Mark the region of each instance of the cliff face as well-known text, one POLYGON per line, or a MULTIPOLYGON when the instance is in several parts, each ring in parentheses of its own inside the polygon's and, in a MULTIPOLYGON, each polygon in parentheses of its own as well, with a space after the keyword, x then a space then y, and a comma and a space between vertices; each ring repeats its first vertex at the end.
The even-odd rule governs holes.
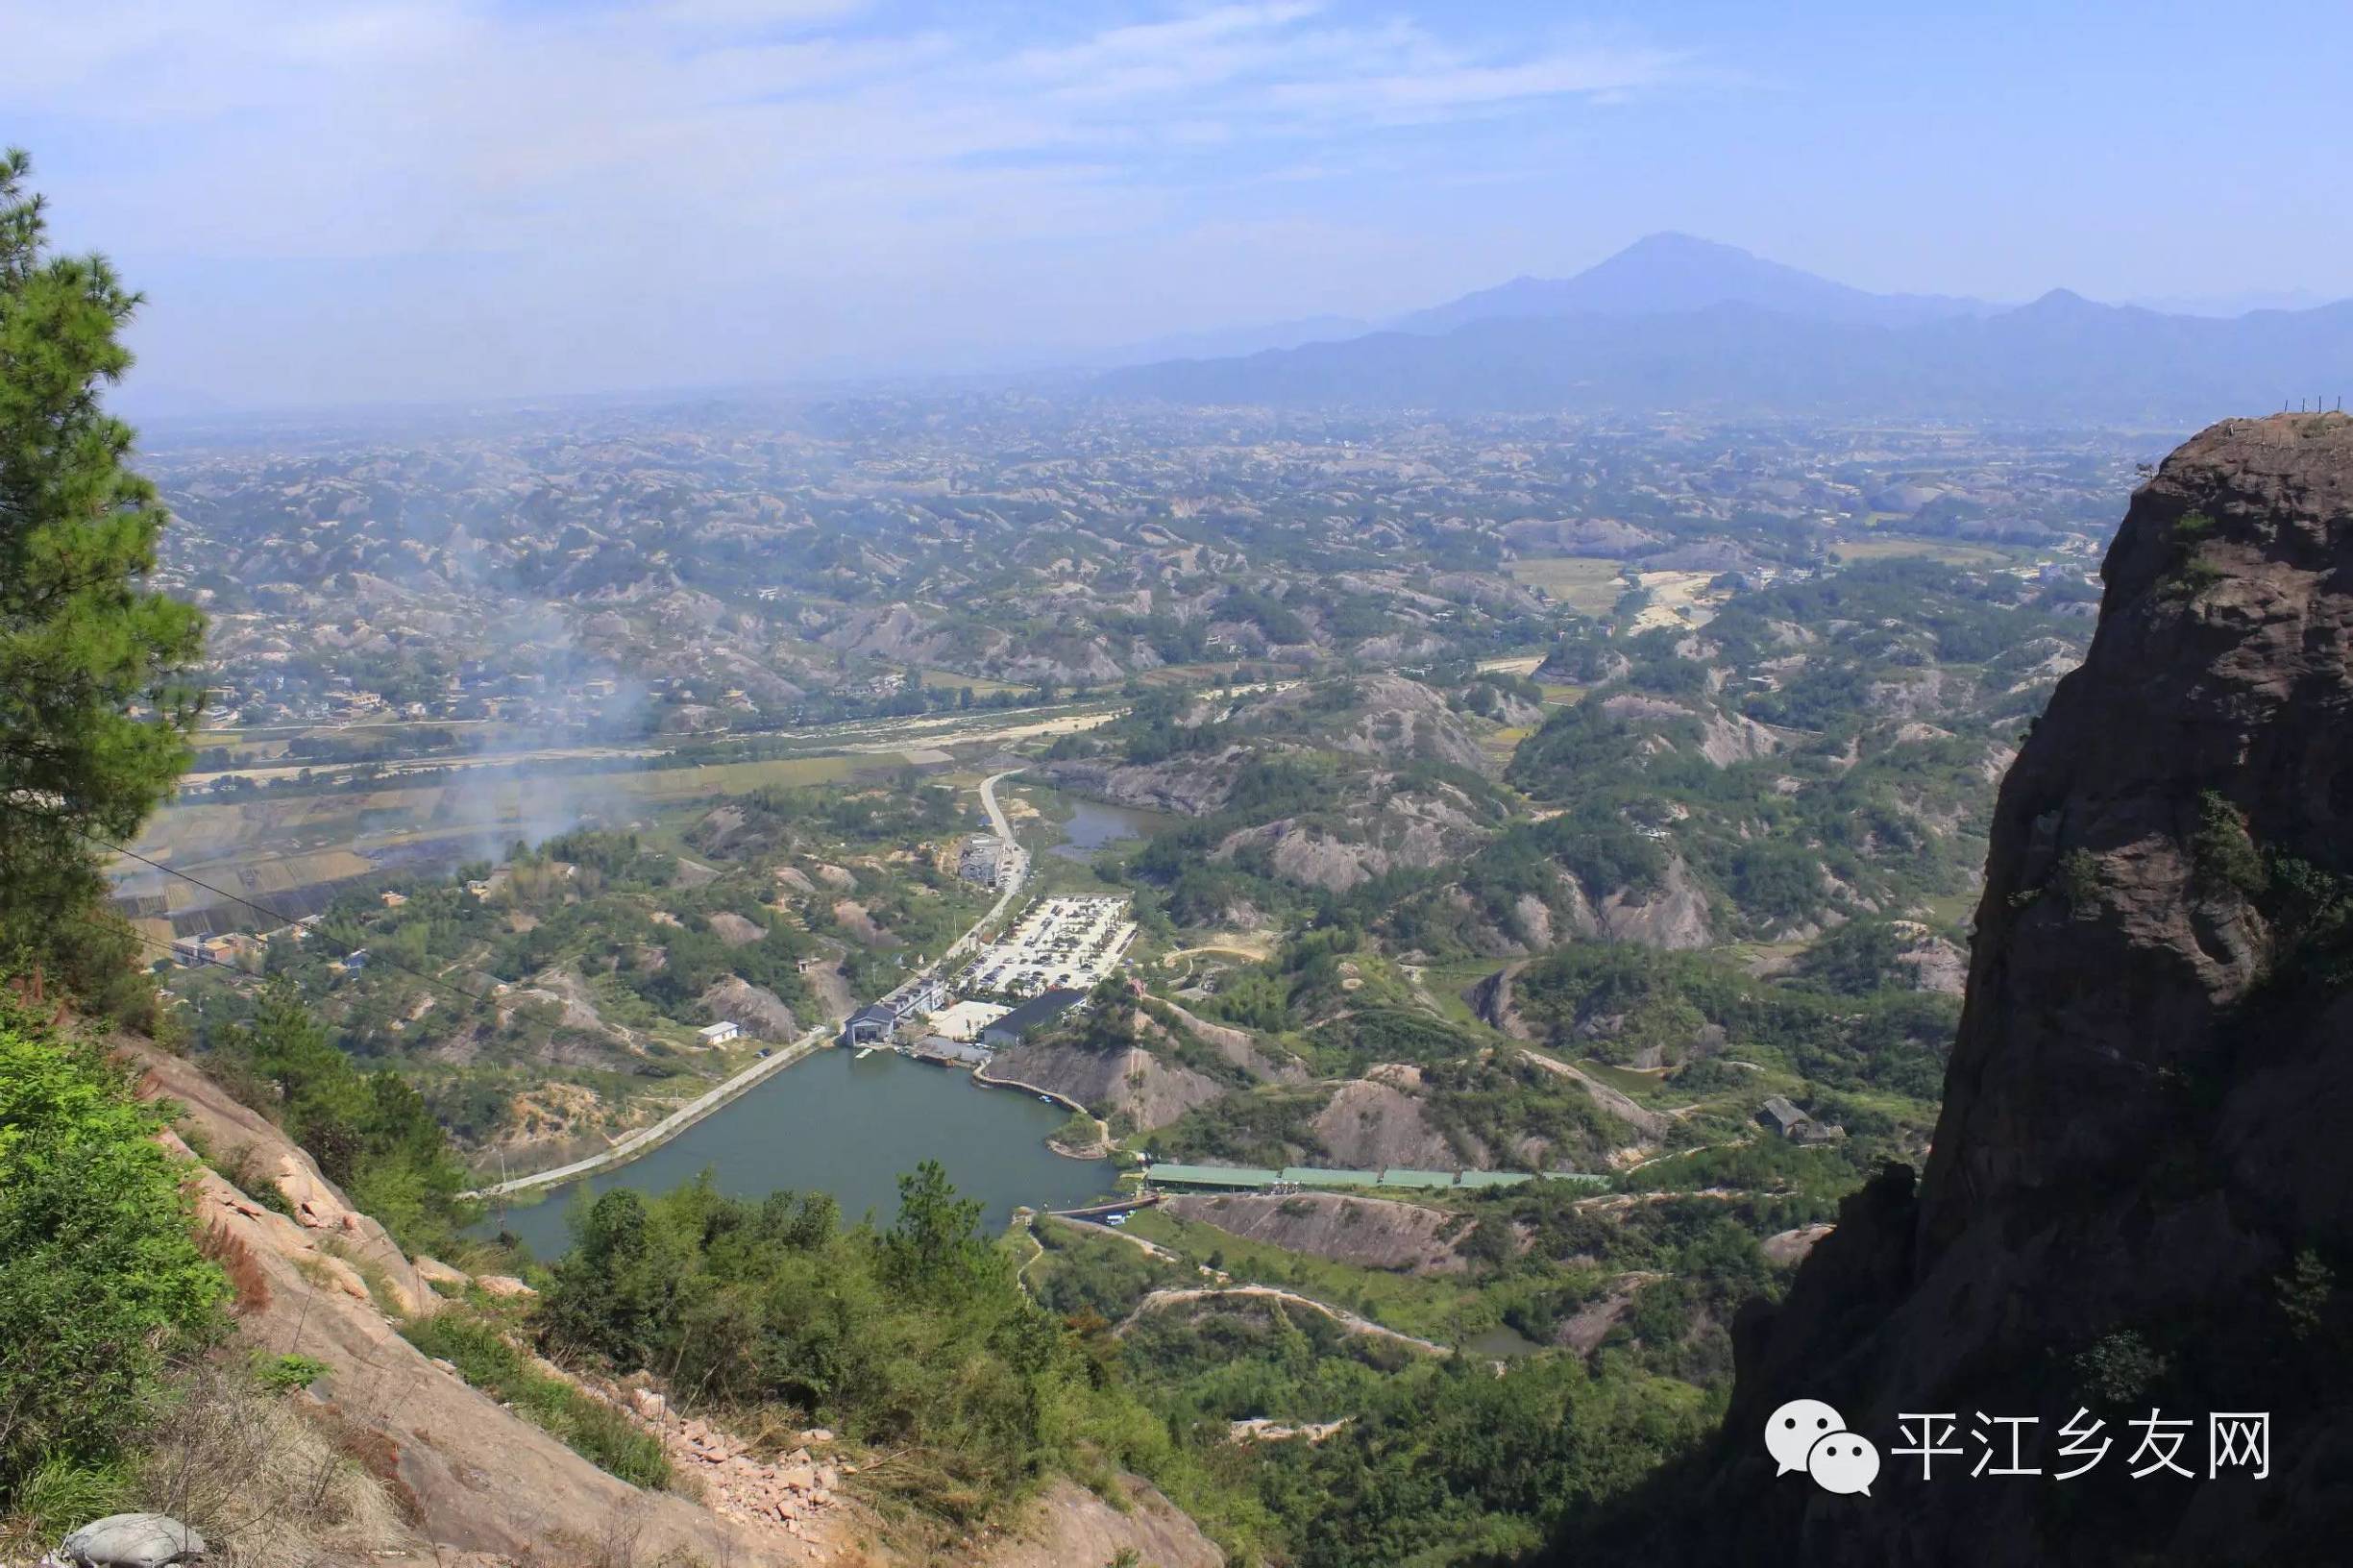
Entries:
POLYGON ((2341 1561, 2353 1489, 2353 1366, 2345 1351, 2353 1263, 2353 419, 2282 416, 2216 426, 2181 447, 2137 495, 2102 571, 2107 590, 2088 661, 2062 682, 2000 790, 1961 1025, 1926 1172, 1891 1171, 1851 1201, 1777 1308, 1743 1316, 1734 1399, 1716 1448, 1637 1502, 1631 1521, 1667 1560, 1861 1563, 2341 1561), (1833 1495, 1797 1474, 1776 1479, 1760 1438, 1771 1411, 1800 1396, 1828 1400, 1884 1457, 1873 1497, 1833 1495), (2208 1411, 2270 1412, 2271 1478, 2208 1477, 2208 1411), (2030 1453, 2044 1479, 1971 1479, 1975 1412, 2039 1418, 2030 1453), (2127 1479, 2150 1409, 2196 1418, 2179 1460, 2196 1476, 2127 1479), (1955 1411, 1960 1453, 1923 1482, 1900 1415, 1955 1411), (2116 1445, 2087 1476, 2060 1482, 2059 1428, 2083 1408, 2116 1445))

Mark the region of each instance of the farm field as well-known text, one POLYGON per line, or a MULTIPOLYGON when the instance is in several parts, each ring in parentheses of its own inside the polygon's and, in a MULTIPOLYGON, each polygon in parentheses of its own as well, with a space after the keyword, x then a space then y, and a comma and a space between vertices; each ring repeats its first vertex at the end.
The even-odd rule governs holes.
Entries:
POLYGON ((1614 559, 1582 557, 1526 558, 1510 563, 1511 576, 1526 586, 1542 589, 1579 613, 1598 619, 1607 617, 1625 589, 1617 576, 1623 563, 1614 559))
POLYGON ((969 688, 976 698, 985 698, 1007 692, 1025 689, 1015 684, 941 669, 924 669, 919 672, 920 684, 925 688, 950 690, 969 688))
MULTIPOLYGON (((372 790, 335 790, 177 803, 156 813, 133 849, 141 856, 282 913, 300 916, 336 886, 402 865, 451 866, 469 857, 496 855, 516 838, 540 838, 593 816, 621 819, 763 787, 821 785, 899 764, 901 756, 879 753, 786 758, 689 768, 402 782, 372 790)), ((164 941, 205 922, 202 912, 219 906, 223 924, 252 925, 253 912, 186 881, 125 858, 115 868, 115 894, 149 939, 164 941)))
POLYGON ((1842 563, 1889 559, 1921 558, 1957 567, 2005 565, 2014 558, 2001 551, 1989 547, 1954 544, 1913 537, 1892 536, 1843 540, 1828 547, 1831 556, 1842 563))

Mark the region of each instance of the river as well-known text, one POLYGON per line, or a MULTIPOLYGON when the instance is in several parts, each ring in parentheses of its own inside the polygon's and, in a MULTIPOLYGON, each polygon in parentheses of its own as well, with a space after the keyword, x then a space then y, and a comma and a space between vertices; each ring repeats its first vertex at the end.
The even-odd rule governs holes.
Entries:
MULTIPOLYGON (((1002 1230, 1016 1206, 1072 1207, 1115 1189, 1114 1162, 1067 1160, 1045 1149, 1042 1139, 1065 1124, 1069 1113, 1022 1091, 981 1088, 963 1071, 916 1063, 883 1050, 861 1061, 849 1050, 833 1047, 789 1066, 634 1162, 553 1190, 535 1205, 508 1207, 504 1226, 545 1260, 560 1254, 567 1245, 565 1214, 576 1189, 625 1187, 650 1193, 665 1191, 710 1168, 723 1192, 756 1197, 779 1189, 817 1189, 833 1193, 849 1222, 870 1212, 886 1226, 896 1211, 896 1177, 926 1158, 939 1159, 962 1195, 983 1201, 986 1232, 1002 1230)), ((486 1234, 498 1228, 494 1218, 479 1228, 486 1234)))

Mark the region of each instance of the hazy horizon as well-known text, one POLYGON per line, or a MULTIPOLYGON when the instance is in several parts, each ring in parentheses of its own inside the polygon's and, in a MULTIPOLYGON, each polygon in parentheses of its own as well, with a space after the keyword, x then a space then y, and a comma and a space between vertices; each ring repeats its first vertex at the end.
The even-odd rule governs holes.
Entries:
POLYGON ((151 300, 134 334, 133 407, 283 407, 652 390, 1042 365, 1134 341, 1326 314, 1376 321, 1523 275, 1564 278, 1657 230, 1696 233, 1862 288, 2022 301, 2060 285, 2096 299, 2208 309, 2353 295, 2353 215, 2319 200, 2295 138, 2327 120, 2353 17, 2315 11, 2291 59, 2185 5, 2080 7, 2061 21, 2018 9, 1828 7, 1771 24, 1731 4, 1588 8, 1572 23, 1535 6, 1243 4, 1033 10, 828 0, 688 0, 584 7, 414 0, 314 7, 296 18, 240 0, 87 10, 0 0, 2 139, 29 148, 61 245, 105 250, 151 300), (2194 106, 2174 88, 2188 49, 2199 65, 2194 106))

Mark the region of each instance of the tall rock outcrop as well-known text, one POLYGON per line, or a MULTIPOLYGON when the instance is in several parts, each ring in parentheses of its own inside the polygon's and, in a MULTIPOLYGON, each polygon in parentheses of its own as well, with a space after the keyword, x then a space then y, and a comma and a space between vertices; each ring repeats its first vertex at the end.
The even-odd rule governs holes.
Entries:
MULTIPOLYGON (((2088 659, 2062 682, 2000 790, 1959 1035, 1925 1173, 1894 1168, 1851 1200, 1778 1308, 1743 1314, 1736 1392, 1717 1444, 1638 1499, 1617 1521, 1662 1561, 1844 1564, 2342 1562, 2353 1555, 2353 419, 2287 415, 2217 425, 2182 446, 2137 494, 2104 566, 2105 600, 2088 659), (1771 1412, 1800 1396, 1827 1400, 1885 1458, 1872 1496, 1834 1495, 1799 1473, 1777 1478, 1761 1438, 1771 1412), (2218 1410, 2269 1412, 2270 1478, 2210 1469, 2208 1415, 2218 1410), (1980 1416, 2035 1416, 2024 1459, 2042 1478, 1972 1477, 1980 1416), (2194 1418, 2171 1472, 2131 1479, 2151 1412, 2194 1418), (1955 1448, 1924 1482, 1902 1416, 1951 1411, 1955 1448), (2087 1474, 2062 1482, 2061 1424, 2095 1419, 2114 1445, 2087 1474)), ((2007 1437, 1995 1427, 1993 1468, 2009 1463, 2007 1437)))

